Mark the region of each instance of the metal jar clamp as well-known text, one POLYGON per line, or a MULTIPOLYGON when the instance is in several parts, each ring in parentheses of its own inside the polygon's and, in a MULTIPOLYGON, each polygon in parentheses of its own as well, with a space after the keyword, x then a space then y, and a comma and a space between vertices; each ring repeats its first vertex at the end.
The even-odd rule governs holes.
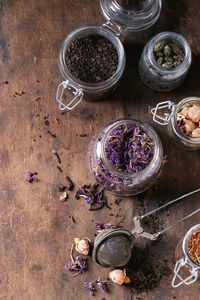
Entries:
POLYGON ((184 237, 182 244, 182 250, 185 257, 186 258, 182 258, 177 261, 174 270, 174 276, 172 282, 172 287, 174 288, 178 287, 183 284, 188 285, 189 285, 195 282, 198 278, 198 273, 200 269, 200 264, 194 262, 190 257, 187 250, 188 244, 188 240, 194 232, 198 229, 200 229, 200 224, 193 226, 186 234, 184 237), (188 277, 184 278, 180 274, 180 270, 183 268, 187 268, 189 272, 190 273, 188 277), (178 278, 179 282, 175 283, 177 280, 178 278))
POLYGON ((159 124, 164 126, 169 124, 170 123, 170 119, 174 112, 175 106, 175 104, 173 102, 169 101, 165 101, 157 104, 155 108, 151 109, 151 112, 153 116, 153 121, 159 124), (165 109, 168 109, 169 111, 168 113, 164 113, 164 115, 159 114, 160 111, 165 109))

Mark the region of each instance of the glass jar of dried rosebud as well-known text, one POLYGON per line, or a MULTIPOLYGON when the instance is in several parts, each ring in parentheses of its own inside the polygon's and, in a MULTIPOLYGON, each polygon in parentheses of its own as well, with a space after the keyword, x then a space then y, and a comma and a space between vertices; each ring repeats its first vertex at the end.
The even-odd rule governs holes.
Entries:
POLYGON ((126 42, 136 41, 141 42, 145 42, 158 31, 158 20, 160 15, 162 4, 162 0, 112 0, 100 0, 100 4, 102 12, 104 16, 107 20, 107 24, 116 26, 117 25, 123 29, 121 35, 122 39, 126 42))
POLYGON ((172 282, 172 287, 175 288, 183 284, 189 285, 196 281, 198 278, 198 273, 200 270, 200 224, 198 224, 190 229, 186 234, 183 239, 182 244, 182 255, 185 257, 178 260, 175 265, 174 272, 174 276, 172 282), (183 271, 181 272, 183 268, 187 269, 187 275, 184 274, 187 278, 183 278, 183 271))
POLYGON ((200 149, 200 97, 187 97, 175 105, 173 102, 169 101, 162 102, 157 104, 151 111, 153 115, 153 120, 157 123, 161 125, 168 125, 168 131, 169 135, 175 143, 183 149, 188 150, 196 150, 200 149))
POLYGON ((144 83, 150 88, 156 91, 166 92, 174 89, 182 83, 186 76, 191 64, 191 50, 189 45, 183 36, 174 32, 162 32, 152 38, 145 46, 139 62, 139 73, 144 83))
POLYGON ((85 26, 77 28, 66 37, 60 51, 59 58, 59 68, 61 73, 66 80, 59 84, 57 91, 56 99, 59 103, 59 110, 71 110, 77 106, 82 100, 84 95, 87 101, 94 101, 103 97, 115 89, 119 82, 123 73, 125 65, 125 55, 123 45, 115 33, 103 26, 94 26, 85 26), (72 92, 73 96, 72 100, 67 104, 64 103, 65 97, 64 93, 66 89, 72 92))
POLYGON ((161 142, 157 134, 152 127, 147 124, 131 119, 120 119, 109 124, 98 132, 98 134, 93 137, 90 144, 88 154, 90 171, 97 181, 104 186, 104 188, 116 194, 127 196, 135 195, 149 188, 160 175, 163 165, 163 150, 161 142))

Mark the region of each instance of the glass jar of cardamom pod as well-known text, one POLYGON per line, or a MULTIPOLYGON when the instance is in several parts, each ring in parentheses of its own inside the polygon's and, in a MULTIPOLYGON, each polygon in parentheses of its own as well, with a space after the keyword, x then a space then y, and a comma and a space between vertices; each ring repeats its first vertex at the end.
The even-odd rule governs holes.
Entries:
POLYGON ((172 282, 172 287, 175 288, 181 286, 182 284, 189 285, 195 282, 198 278, 198 274, 200 270, 200 224, 197 224, 188 230, 181 242, 177 245, 176 254, 178 253, 178 258, 174 268, 174 276, 172 282), (185 257, 183 258, 179 258, 181 256, 185 257), (182 250, 181 248, 182 245, 182 250))
POLYGON ((142 192, 152 186, 159 177, 161 173, 163 165, 163 150, 161 142, 157 134, 150 125, 131 119, 121 119, 112 122, 102 129, 92 138, 88 152, 89 166, 91 173, 94 177, 105 189, 122 196, 128 196, 135 195, 142 192))
POLYGON ((155 108, 152 109, 151 112, 153 116, 153 120, 157 123, 164 126, 167 125, 168 129, 168 133, 174 143, 180 147, 185 150, 196 150, 200 149, 200 97, 188 97, 176 104, 170 101, 166 101, 158 103, 155 108))
POLYGON ((145 46, 139 62, 139 73, 141 78, 146 85, 153 90, 158 91, 165 92, 170 91, 178 87, 184 80, 191 65, 192 58, 191 57, 191 50, 189 45, 183 36, 174 32, 162 32, 152 38, 145 46))

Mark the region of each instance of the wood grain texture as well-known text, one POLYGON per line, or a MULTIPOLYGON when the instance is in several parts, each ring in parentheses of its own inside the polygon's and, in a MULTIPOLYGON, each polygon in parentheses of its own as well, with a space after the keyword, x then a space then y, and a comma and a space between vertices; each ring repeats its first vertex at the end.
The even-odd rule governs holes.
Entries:
MULTIPOLYGON (((104 20, 100 13, 99 2, 95 0, 39 0, 0 0, 0 7, 0 132, 1 136, 0 151, 1 164, 0 195, 0 300, 43 300, 88 299, 88 293, 83 287, 83 282, 92 280, 98 276, 107 277, 109 271, 96 266, 89 258, 89 272, 74 278, 63 268, 69 260, 69 252, 73 238, 86 236, 93 240, 95 232, 92 220, 116 223, 120 219, 109 215, 117 213, 118 207, 114 204, 115 196, 106 194, 113 210, 105 208, 96 212, 88 212, 86 203, 82 200, 74 200, 75 191, 71 192, 67 203, 60 203, 58 187, 65 184, 65 176, 70 176, 77 188, 83 184, 94 181, 88 170, 87 157, 88 143, 95 132, 109 122, 120 117, 129 116, 152 124, 150 110, 158 101, 171 100, 176 103, 188 96, 200 96, 200 80, 199 73, 200 61, 199 0, 164 1, 159 31, 168 30, 179 32, 188 40, 193 52, 193 63, 185 82, 173 92, 163 94, 154 92, 143 85, 137 73, 138 60, 142 50, 140 45, 125 45, 127 56, 127 63, 124 76, 115 94, 103 101, 94 103, 84 102, 74 111, 65 115, 60 114, 55 98, 57 86, 62 79, 57 66, 59 49, 64 39, 74 28, 87 24, 101 24, 104 20), (39 181, 32 184, 26 183, 26 170, 38 172, 39 181), (57 162, 51 151, 57 150, 61 158, 62 175, 56 168, 57 162), (15 92, 25 91, 23 95, 14 97, 15 92), (69 215, 73 215, 75 223, 69 222, 69 215), (45 125, 44 117, 48 117, 50 125, 45 125), (46 131, 56 134, 56 138, 52 138, 46 131), (86 133, 86 137, 79 136, 86 133)), ((159 180, 154 187, 138 197, 126 198, 120 204, 121 214, 126 216, 124 226, 130 229, 132 215, 139 209, 149 210, 157 205, 158 200, 167 201, 174 197, 199 187, 200 158, 199 151, 190 153, 176 148, 168 137, 166 128, 154 125, 161 138, 168 161, 159 180)), ((199 222, 199 216, 195 216, 169 232, 155 244, 140 240, 140 246, 145 255, 147 244, 153 256, 152 271, 159 265, 162 269, 167 265, 172 273, 161 278, 155 289, 144 292, 139 295, 130 287, 112 286, 110 294, 97 293, 96 299, 100 300, 104 297, 108 300, 134 300, 138 299, 153 300, 170 300, 175 299, 194 300, 199 299, 200 286, 199 281, 189 287, 182 287, 175 290, 171 288, 171 283, 176 245, 190 227, 199 222)), ((199 207, 199 197, 195 196, 159 215, 164 227, 199 207)), ((150 224, 148 230, 154 229, 150 224)))

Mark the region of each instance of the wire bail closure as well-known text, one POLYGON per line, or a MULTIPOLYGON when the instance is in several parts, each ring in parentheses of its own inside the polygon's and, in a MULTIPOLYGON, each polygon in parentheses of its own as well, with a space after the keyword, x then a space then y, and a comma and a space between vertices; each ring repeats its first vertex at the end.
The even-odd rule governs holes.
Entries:
POLYGON ((191 263, 186 259, 188 258, 183 259, 183 258, 178 261, 177 261, 175 266, 174 268, 174 272, 175 274, 172 281, 172 287, 174 288, 178 287, 184 283, 184 284, 189 285, 195 282, 198 278, 198 270, 200 269, 199 267, 195 268, 192 263, 191 263), (179 274, 180 269, 182 268, 184 267, 188 268, 191 275, 189 276, 185 279, 182 278, 179 274), (175 282, 177 278, 181 281, 177 283, 176 285, 175 282))
POLYGON ((170 119, 174 112, 175 104, 173 102, 169 101, 165 101, 157 104, 155 108, 151 109, 151 112, 153 116, 153 121, 163 126, 168 125, 170 121, 170 119), (164 109, 166 108, 171 112, 169 113, 164 113, 164 116, 159 114, 159 111, 164 109))
POLYGON ((64 81, 58 85, 56 96, 56 100, 58 101, 59 105, 59 109, 63 111, 64 110, 72 110, 82 101, 84 93, 83 93, 82 89, 79 89, 68 81, 67 79, 66 81, 64 81), (63 102, 64 91, 66 90, 66 89, 71 92, 74 96, 74 97, 66 106, 63 102))

